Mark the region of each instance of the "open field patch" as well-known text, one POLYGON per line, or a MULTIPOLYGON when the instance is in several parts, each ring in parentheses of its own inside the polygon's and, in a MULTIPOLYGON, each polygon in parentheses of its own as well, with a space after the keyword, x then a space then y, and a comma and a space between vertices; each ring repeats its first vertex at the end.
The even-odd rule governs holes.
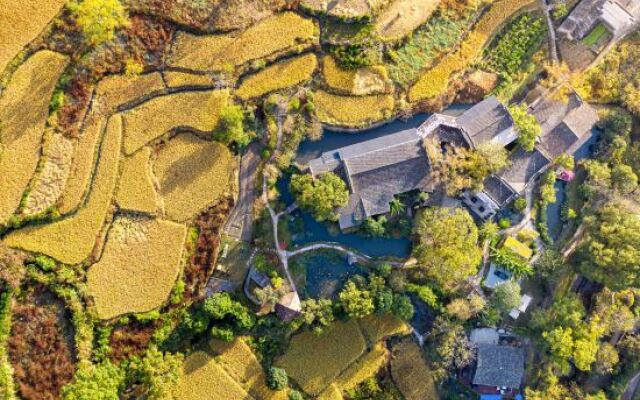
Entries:
POLYGON ((439 5, 440 0, 395 0, 384 10, 376 20, 375 25, 375 32, 384 40, 399 40, 410 34, 414 30, 427 21, 439 5))
POLYGON ((242 83, 236 92, 236 95, 243 99, 258 97, 264 94, 281 89, 288 88, 302 83, 310 79, 317 66, 317 60, 315 54, 309 54, 298 57, 272 65, 261 71, 244 79, 242 83))
POLYGON ((339 387, 335 384, 330 384, 324 391, 318 395, 317 399, 320 400, 343 400, 342 392, 341 391, 339 387))
POLYGON ((162 73, 166 83, 169 88, 186 87, 202 87, 213 86, 214 82, 211 76, 205 75, 195 74, 177 71, 166 71, 162 73))
POLYGON ((321 122, 332 125, 361 127, 371 123, 381 121, 390 118, 393 113, 395 102, 393 96, 389 95, 353 96, 344 96, 334 95, 324 91, 316 91, 314 98, 318 117, 321 122))
POLYGON ((102 319, 108 319, 124 314, 146 312, 161 306, 171 291, 179 272, 183 246, 186 235, 186 226, 167 221, 119 217, 114 222, 109 231, 103 253, 99 261, 90 268, 87 275, 87 284, 89 293, 94 299, 98 315, 102 319))
POLYGON ((373 94, 388 93, 393 89, 392 84, 388 78, 387 72, 385 66, 377 66, 361 68, 356 70, 350 70, 342 69, 337 63, 334 58, 330 56, 323 57, 323 77, 325 82, 328 87, 343 94, 360 96, 373 94))
POLYGON ((432 399, 436 400, 440 398, 437 391, 428 365, 423 355, 420 347, 414 342, 412 338, 407 338, 393 346, 392 352, 391 368, 393 379, 406 400, 415 400, 432 399))
POLYGON ((100 156, 92 186, 86 204, 75 214, 62 220, 47 225, 32 225, 10 233, 3 239, 7 245, 29 251, 45 254, 67 264, 77 264, 89 257, 95 245, 96 240, 108 213, 116 183, 121 145, 122 125, 120 116, 113 116, 109 120, 105 135, 99 151, 100 156))
POLYGON ((151 149, 146 147, 133 155, 124 159, 121 176, 116 197, 116 201, 119 207, 127 210, 153 214, 158 208, 156 191, 154 185, 150 162, 151 149))
POLYGON ((164 203, 165 212, 167 217, 173 220, 181 222, 191 219, 200 211, 220 198, 227 191, 233 176, 235 161, 229 150, 220 143, 201 139, 191 134, 179 134, 168 143, 160 152, 152 167, 159 184, 159 194, 164 203))
POLYGON ((357 322, 353 319, 346 322, 337 322, 330 326, 320 335, 307 331, 293 337, 289 347, 286 352, 276 363, 280 367, 284 368, 292 379, 296 381, 307 393, 314 396, 319 394, 330 384, 334 381, 337 376, 362 355, 366 348, 366 344, 357 322))
POLYGON ((93 103, 93 110, 99 113, 105 114, 114 112, 120 106, 146 96, 150 96, 161 91, 165 87, 160 73, 156 72, 150 74, 138 75, 115 75, 107 76, 98 83, 95 93, 95 99, 93 103))
POLYGON ((278 55, 293 51, 299 52, 317 42, 316 24, 311 20, 290 12, 286 12, 266 19, 238 34, 198 36, 183 32, 178 33, 168 63, 172 66, 197 71, 220 71, 238 66, 250 61, 278 55))
POLYGON ((378 371, 385 365, 389 359, 389 352, 384 343, 379 342, 366 354, 362 356, 352 364, 337 378, 336 383, 343 391, 349 390, 354 388, 359 384, 368 378, 375 376, 378 371))
POLYGON ((0 74, 16 55, 30 42, 37 37, 46 26, 57 14, 65 4, 67 0, 3 0, 0 6, 0 39, 0 74))
POLYGON ((0 224, 5 222, 17 209, 23 194, 36 168, 40 155, 42 138, 49 111, 49 102, 59 77, 68 62, 68 58, 60 54, 49 51, 41 51, 32 56, 15 72, 0 98, 0 178, 0 224))
POLYGON ((201 131, 212 131, 218 123, 219 113, 228 103, 229 94, 227 90, 206 91, 184 92, 154 98, 139 106, 122 114, 125 128, 124 137, 124 146, 126 154, 131 154, 155 139, 176 128, 186 127, 201 131))
POLYGON ((371 344, 376 343, 386 338, 391 336, 410 333, 410 327, 403 321, 392 314, 388 313, 381 316, 377 315, 370 315, 358 320, 359 323, 365 337, 371 344))
POLYGON ((253 398, 237 383, 230 377, 218 363, 206 353, 201 351, 193 354, 185 360, 185 373, 181 378, 175 390, 175 395, 177 400, 190 400, 213 399, 236 400, 252 400, 253 398))
POLYGON ((425 72, 411 88, 409 92, 409 98, 412 102, 436 97, 447 91, 451 75, 464 70, 473 62, 481 56, 485 47, 489 42, 497 29, 519 10, 533 2, 533 0, 501 0, 493 4, 489 10, 480 19, 474 28, 463 41, 455 52, 448 54, 433 68, 425 72))
POLYGON ((304 0, 301 3, 301 7, 309 12, 316 14, 328 15, 336 18, 349 20, 356 19, 370 19, 376 11, 388 3, 388 0, 304 0))

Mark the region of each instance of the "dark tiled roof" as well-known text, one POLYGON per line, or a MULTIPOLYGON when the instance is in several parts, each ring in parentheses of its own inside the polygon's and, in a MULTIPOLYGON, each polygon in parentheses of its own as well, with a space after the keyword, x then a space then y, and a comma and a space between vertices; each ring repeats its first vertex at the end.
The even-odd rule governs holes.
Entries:
POLYGON ((515 132, 512 118, 507 109, 494 95, 487 98, 462 114, 456 119, 457 123, 469 136, 475 147, 493 140, 498 140, 505 146, 517 138, 515 132))
POLYGON ((562 122, 557 126, 548 134, 542 137, 539 146, 544 151, 553 159, 559 155, 567 151, 574 143, 578 141, 578 138, 572 130, 568 127, 566 123, 562 122))
POLYGON ((572 110, 582 106, 582 101, 576 94, 571 94, 566 102, 556 100, 548 96, 544 97, 541 97, 530 106, 528 110, 536 118, 542 129, 542 136, 544 136, 550 132, 565 119, 566 115, 572 110))
POLYGON ((493 175, 486 178, 483 184, 484 188, 483 192, 493 199, 499 207, 504 206, 513 196, 517 194, 511 187, 499 178, 493 175))
POLYGON ((499 173, 499 177, 503 180, 516 191, 520 193, 524 190, 528 182, 547 165, 550 161, 543 153, 536 149, 530 153, 522 149, 518 149, 509 157, 510 165, 499 173))
POLYGON ((503 346, 491 344, 479 344, 477 351, 477 365, 472 384, 476 385, 500 387, 506 387, 512 389, 518 389, 521 385, 524 372, 524 367, 525 355, 523 349, 509 346, 503 346))

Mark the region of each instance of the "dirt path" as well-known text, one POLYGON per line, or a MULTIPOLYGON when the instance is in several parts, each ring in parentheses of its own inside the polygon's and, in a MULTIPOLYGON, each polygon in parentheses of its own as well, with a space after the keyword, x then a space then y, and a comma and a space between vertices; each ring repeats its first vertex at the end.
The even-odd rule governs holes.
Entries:
POLYGON ((540 0, 540 5, 544 13, 548 29, 549 41, 549 48, 550 56, 554 64, 559 63, 559 59, 557 47, 557 42, 556 33, 553 25, 553 21, 550 15, 551 6, 547 4, 547 0, 540 0))
POLYGON ((620 398, 622 400, 633 400, 634 396, 638 389, 639 383, 640 385, 640 371, 629 380, 629 381, 625 390, 625 391, 620 398))
POLYGON ((255 142, 250 145, 242 156, 239 175, 239 197, 224 227, 224 233, 235 239, 248 242, 252 239, 253 217, 253 205, 255 201, 255 189, 258 167, 260 161, 259 144, 255 142))

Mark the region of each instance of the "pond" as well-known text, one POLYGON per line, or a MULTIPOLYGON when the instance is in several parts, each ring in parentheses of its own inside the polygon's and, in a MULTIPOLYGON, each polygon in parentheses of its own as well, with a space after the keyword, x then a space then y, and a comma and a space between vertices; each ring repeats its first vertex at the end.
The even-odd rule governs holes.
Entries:
POLYGON ((291 270, 297 278, 303 278, 304 282, 302 286, 301 294, 303 298, 334 298, 348 280, 355 275, 366 275, 366 272, 356 264, 352 265, 348 263, 345 255, 336 252, 326 251, 318 251, 296 257, 293 261, 291 270))

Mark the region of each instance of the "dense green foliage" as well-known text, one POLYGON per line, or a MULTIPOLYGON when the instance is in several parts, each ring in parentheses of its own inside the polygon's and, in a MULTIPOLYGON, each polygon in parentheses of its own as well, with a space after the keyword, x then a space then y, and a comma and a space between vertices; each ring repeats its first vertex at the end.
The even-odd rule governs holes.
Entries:
POLYGON ((282 390, 289 386, 289 382, 288 377, 286 372, 283 368, 271 367, 268 372, 267 383, 269 387, 274 390, 282 390))
POLYGON ((235 105, 229 105, 221 110, 218 125, 214 133, 214 138, 219 141, 226 144, 236 143, 240 147, 246 146, 251 140, 250 136, 245 132, 244 125, 245 116, 242 107, 235 105))
POLYGON ((89 44, 94 46, 114 39, 116 30, 129 24, 129 22, 126 10, 119 0, 78 0, 70 3, 68 6, 76 22, 83 32, 85 39, 89 44))
POLYGON ((346 45, 335 45, 330 47, 329 53, 332 54, 340 66, 345 69, 356 69, 372 65, 372 60, 376 58, 374 50, 369 46, 362 44, 350 44, 346 45))
POLYGON ((513 118, 518 135, 518 143, 525 151, 533 151, 535 146, 537 137, 542 133, 541 128, 538 122, 534 116, 528 113, 526 104, 521 104, 523 105, 509 107, 510 114, 513 118))
POLYGON ((291 179, 290 188, 296 199, 297 204, 302 208, 311 212, 315 219, 319 221, 336 221, 338 218, 337 209, 346 206, 349 198, 349 193, 345 182, 337 175, 333 173, 324 173, 319 178, 315 178, 308 174, 298 175, 294 175, 291 179))
POLYGON ((106 360, 99 364, 94 364, 84 361, 80 363, 73 382, 63 388, 61 396, 62 400, 118 400, 121 391, 124 385, 125 374, 122 369, 114 365, 110 361, 106 360))

